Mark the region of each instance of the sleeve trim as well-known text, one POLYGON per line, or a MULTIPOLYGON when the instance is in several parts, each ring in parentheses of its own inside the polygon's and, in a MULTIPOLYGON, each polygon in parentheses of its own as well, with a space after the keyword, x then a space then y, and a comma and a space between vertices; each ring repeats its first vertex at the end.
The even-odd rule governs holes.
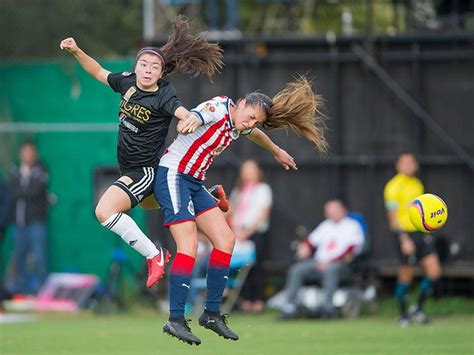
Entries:
POLYGON ((388 210, 392 210, 397 209, 398 205, 399 204, 395 201, 387 201, 385 204, 386 209, 388 210))
POLYGON ((201 120, 202 125, 206 124, 205 123, 204 119, 202 115, 199 111, 193 110, 189 111, 192 112, 198 115, 201 120))

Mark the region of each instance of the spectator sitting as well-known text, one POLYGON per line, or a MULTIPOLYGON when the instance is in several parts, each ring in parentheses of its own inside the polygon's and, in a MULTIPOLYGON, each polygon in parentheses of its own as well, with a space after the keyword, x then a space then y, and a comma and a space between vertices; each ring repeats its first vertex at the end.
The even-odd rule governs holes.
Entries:
POLYGON ((355 255, 361 251, 364 241, 364 235, 361 225, 355 220, 347 216, 348 211, 341 200, 334 199, 326 202, 324 208, 325 220, 314 230, 310 234, 307 239, 298 245, 297 256, 302 260, 292 265, 288 273, 284 291, 286 300, 282 307, 283 312, 279 319, 287 319, 296 317, 296 297, 298 291, 308 277, 320 279, 325 297, 320 317, 329 318, 334 315, 334 307, 332 301, 333 295, 342 279, 347 278, 350 274, 349 263, 355 255), (313 257, 311 255, 314 247, 316 250, 313 257))

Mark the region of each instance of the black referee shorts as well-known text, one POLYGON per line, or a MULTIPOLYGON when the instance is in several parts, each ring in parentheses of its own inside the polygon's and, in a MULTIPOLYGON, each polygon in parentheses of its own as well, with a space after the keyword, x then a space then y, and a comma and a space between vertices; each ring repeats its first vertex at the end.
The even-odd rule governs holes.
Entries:
POLYGON ((132 208, 138 204, 145 198, 153 193, 154 189, 155 176, 156 170, 152 167, 145 167, 123 171, 120 179, 116 180, 113 185, 117 186, 126 192, 130 198, 132 206, 132 208), (124 177, 128 177, 128 179, 124 179, 124 177))
POLYGON ((436 252, 433 236, 431 234, 427 234, 420 232, 406 232, 415 245, 416 249, 415 255, 403 255, 401 248, 401 243, 399 239, 399 233, 393 233, 393 236, 397 243, 397 248, 400 261, 402 265, 413 265, 421 261, 426 256, 436 252))

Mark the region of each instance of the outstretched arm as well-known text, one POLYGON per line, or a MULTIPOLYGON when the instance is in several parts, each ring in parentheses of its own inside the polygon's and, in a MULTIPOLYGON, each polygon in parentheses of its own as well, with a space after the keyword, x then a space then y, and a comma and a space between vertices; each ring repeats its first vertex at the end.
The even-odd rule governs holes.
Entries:
POLYGON ((284 150, 274 143, 264 132, 257 128, 255 128, 246 137, 255 143, 269 151, 274 155, 275 160, 287 170, 291 169, 297 170, 297 167, 293 157, 284 150))
POLYGON ((178 133, 184 134, 188 134, 194 132, 202 123, 200 118, 194 113, 189 111, 185 108, 181 106, 176 110, 174 115, 178 120, 177 129, 178 133))
POLYGON ((61 41, 60 48, 66 50, 74 56, 85 70, 92 76, 99 81, 109 86, 107 78, 110 72, 102 67, 98 62, 88 55, 81 49, 77 45, 74 38, 70 37, 61 41))

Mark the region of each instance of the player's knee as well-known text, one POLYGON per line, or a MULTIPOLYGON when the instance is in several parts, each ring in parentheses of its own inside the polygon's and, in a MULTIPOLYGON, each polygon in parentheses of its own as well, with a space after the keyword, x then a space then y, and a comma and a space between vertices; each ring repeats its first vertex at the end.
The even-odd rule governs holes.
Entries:
POLYGON ((229 229, 224 233, 220 241, 220 246, 217 248, 228 253, 232 253, 233 250, 235 245, 235 236, 233 232, 229 229))
POLYGON ((433 270, 430 270, 432 271, 426 273, 426 276, 430 278, 432 280, 438 280, 441 276, 441 268, 437 268, 433 270))
POLYGON ((100 223, 103 223, 112 216, 113 212, 107 210, 103 208, 99 205, 97 205, 95 210, 95 214, 97 219, 100 223))
POLYGON ((185 243, 180 241, 182 240, 181 239, 177 241, 175 238, 175 240, 177 248, 177 252, 183 254, 189 255, 195 257, 197 253, 198 243, 198 242, 197 238, 188 238, 185 243))
POLYGON ((191 254, 192 255, 196 255, 197 253, 198 245, 199 243, 197 238, 191 238, 191 239, 188 244, 189 251, 191 254))

